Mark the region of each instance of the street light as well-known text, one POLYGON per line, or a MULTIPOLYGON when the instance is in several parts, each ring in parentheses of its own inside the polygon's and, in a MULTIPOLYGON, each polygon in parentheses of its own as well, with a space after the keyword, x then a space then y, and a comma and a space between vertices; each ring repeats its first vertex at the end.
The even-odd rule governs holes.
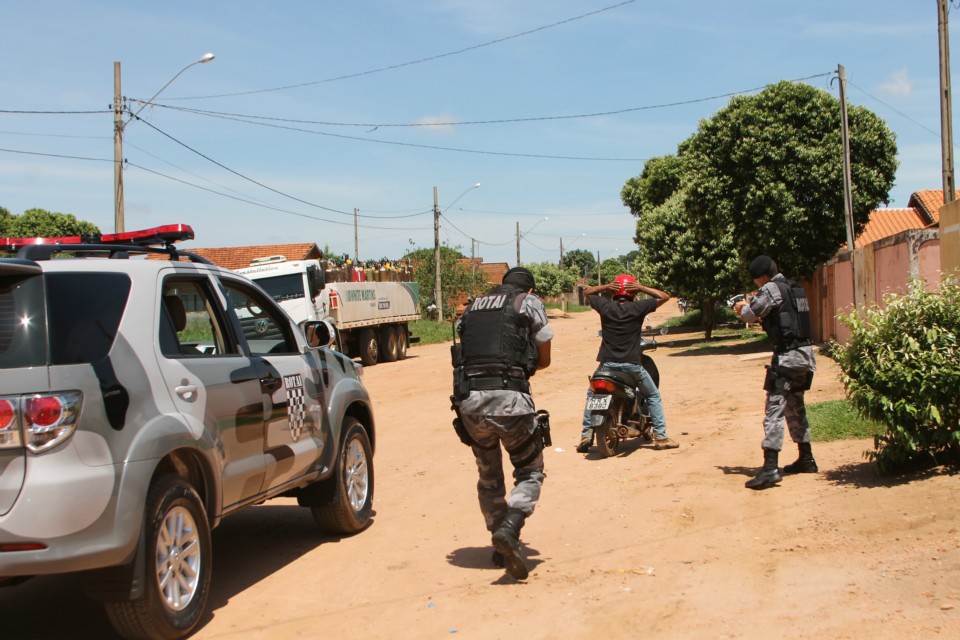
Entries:
MULTIPOLYGON (((436 305, 439 321, 443 320, 442 298, 441 285, 441 270, 439 230, 439 221, 441 213, 438 204, 438 190, 435 185, 433 192, 434 198, 434 221, 435 243, 435 287, 434 304, 436 305)), ((466 189, 452 202, 444 208, 444 212, 470 191, 480 187, 482 183, 479 182, 466 189)))
POLYGON ((541 223, 548 220, 548 217, 545 217, 538 221, 531 227, 521 234, 519 226, 519 220, 516 224, 516 246, 517 262, 517 266, 521 266, 520 249, 520 240, 522 236, 529 233, 541 223))
POLYGON ((187 65, 178 72, 135 112, 125 124, 123 120, 123 99, 121 95, 121 69, 119 60, 114 62, 114 166, 115 214, 115 232, 120 233, 124 231, 124 202, 122 164, 122 138, 126 124, 130 122, 165 89, 185 71, 192 66, 209 62, 215 58, 214 53, 205 53, 201 58, 187 65))

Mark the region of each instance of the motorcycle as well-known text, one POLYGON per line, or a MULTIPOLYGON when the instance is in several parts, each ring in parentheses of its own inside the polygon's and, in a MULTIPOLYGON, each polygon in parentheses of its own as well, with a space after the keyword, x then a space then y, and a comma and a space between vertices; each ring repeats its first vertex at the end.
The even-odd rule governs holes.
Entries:
MULTIPOLYGON (((603 457, 611 457, 618 452, 622 441, 633 438, 642 438, 646 443, 654 440, 652 420, 643 397, 634 385, 632 375, 618 370, 598 368, 590 377, 590 386, 593 396, 588 399, 586 408, 591 412, 591 422, 598 450, 603 457)), ((646 353, 657 349, 656 339, 643 337, 641 341, 641 364, 651 377, 655 385, 659 388, 659 372, 653 359, 646 353)), ((666 328, 660 330, 661 335, 666 334, 666 328)))

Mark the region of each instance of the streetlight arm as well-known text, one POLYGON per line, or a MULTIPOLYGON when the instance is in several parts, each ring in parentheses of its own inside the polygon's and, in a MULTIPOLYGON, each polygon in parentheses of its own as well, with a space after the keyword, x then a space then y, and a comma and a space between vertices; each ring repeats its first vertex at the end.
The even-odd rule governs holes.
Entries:
POLYGON ((139 109, 134 113, 131 116, 128 122, 136 118, 141 111, 149 105, 171 84, 183 73, 192 66, 199 64, 203 64, 212 61, 215 57, 213 53, 205 53, 200 59, 185 66, 157 91, 153 96, 143 103, 139 109))

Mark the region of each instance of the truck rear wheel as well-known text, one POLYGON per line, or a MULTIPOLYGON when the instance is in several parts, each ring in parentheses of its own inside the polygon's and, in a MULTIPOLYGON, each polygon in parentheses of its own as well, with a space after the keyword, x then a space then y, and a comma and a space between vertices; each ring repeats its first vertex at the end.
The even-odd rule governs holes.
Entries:
POLYGON ((366 328, 360 332, 358 340, 358 349, 362 364, 366 366, 372 366, 378 363, 379 347, 376 334, 371 328, 366 328))
POLYGON ((407 327, 402 325, 397 327, 398 345, 398 360, 402 360, 406 358, 409 338, 407 327))
POLYGON ((384 326, 380 332, 380 345, 383 345, 380 355, 382 362, 392 362, 398 360, 398 344, 399 340, 397 328, 392 326, 384 326))

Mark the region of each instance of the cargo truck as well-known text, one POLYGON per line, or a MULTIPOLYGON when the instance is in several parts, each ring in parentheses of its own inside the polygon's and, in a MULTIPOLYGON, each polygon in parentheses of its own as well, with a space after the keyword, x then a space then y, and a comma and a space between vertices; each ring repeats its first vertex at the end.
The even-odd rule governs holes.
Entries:
POLYGON ((297 323, 312 320, 329 320, 337 331, 335 346, 337 350, 351 357, 359 357, 364 365, 371 366, 380 362, 390 362, 405 358, 410 343, 418 340, 409 333, 408 322, 420 319, 419 288, 416 282, 375 281, 361 282, 345 282, 328 279, 322 264, 316 260, 287 261, 282 255, 254 260, 250 266, 235 271, 254 281, 270 294, 297 323))

